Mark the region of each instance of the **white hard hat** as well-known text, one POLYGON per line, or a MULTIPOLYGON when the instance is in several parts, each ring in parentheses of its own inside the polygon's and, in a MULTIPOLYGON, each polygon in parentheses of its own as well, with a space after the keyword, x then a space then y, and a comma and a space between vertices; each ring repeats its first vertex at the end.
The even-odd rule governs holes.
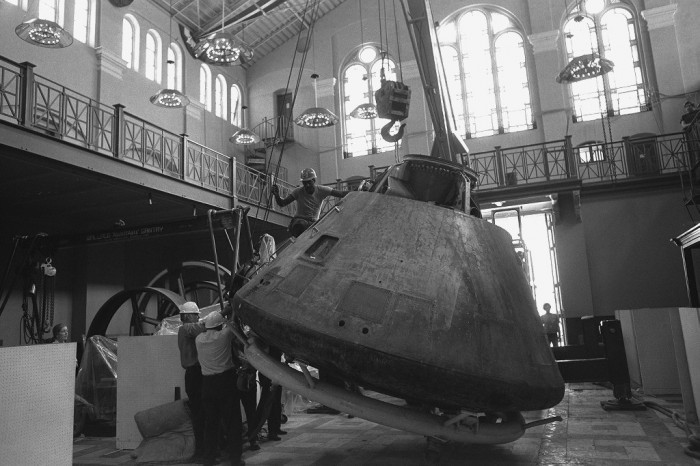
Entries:
POLYGON ((315 171, 311 168, 306 168, 301 171, 300 176, 300 181, 309 181, 316 178, 317 177, 315 171))
POLYGON ((189 301, 179 306, 179 312, 182 314, 198 314, 201 312, 200 311, 196 303, 189 301))
POLYGON ((206 329, 211 329, 219 326, 225 323, 226 319, 222 316, 220 312, 215 311, 208 315, 205 324, 206 329))

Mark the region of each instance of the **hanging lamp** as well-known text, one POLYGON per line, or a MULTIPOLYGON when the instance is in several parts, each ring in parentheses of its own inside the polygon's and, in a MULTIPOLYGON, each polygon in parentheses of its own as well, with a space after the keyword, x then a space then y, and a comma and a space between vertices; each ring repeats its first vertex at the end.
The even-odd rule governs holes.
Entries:
POLYGON ((557 83, 567 84, 601 76, 613 70, 614 64, 611 60, 603 58, 596 53, 592 53, 573 58, 561 71, 556 78, 557 83))
POLYGON ((213 65, 226 66, 241 64, 251 60, 253 56, 253 49, 241 41, 236 41, 232 34, 224 31, 225 11, 225 0, 222 0, 222 15, 221 30, 211 34, 199 41, 195 47, 194 52, 195 57, 205 62, 213 65))
POLYGON ((56 22, 45 19, 34 17, 18 25, 15 29, 15 33, 23 40, 34 45, 47 48, 64 48, 70 46, 73 42, 73 36, 56 22))
MULTIPOLYGON (((597 25, 594 20, 594 26, 597 52, 594 52, 574 57, 560 72, 556 78, 556 82, 563 84, 568 84, 605 75, 613 70, 615 64, 611 60, 601 57, 599 51, 600 47, 599 42, 597 25)), ((574 11, 577 13, 573 20, 578 23, 582 22, 586 17, 583 15, 584 7, 581 0, 578 0, 574 11)), ((567 7, 565 1, 565 9, 567 7)))
MULTIPOLYGON (((261 141, 261 138, 254 132, 246 128, 241 128, 232 135, 229 139, 230 142, 237 144, 248 145, 257 143, 261 141)), ((249 107, 245 106, 241 106, 242 113, 241 117, 245 125, 245 118, 244 111, 249 107)))
POLYGON ((338 117, 329 110, 324 108, 318 107, 317 96, 316 81, 319 75, 315 73, 310 76, 314 81, 314 94, 315 106, 307 109, 295 119, 295 123, 299 126, 307 128, 321 128, 335 125, 338 121, 338 117))
MULTIPOLYGON (((157 106, 167 108, 185 108, 190 102, 189 98, 175 88, 163 88, 149 99, 151 103, 157 106)), ((170 0, 169 11, 170 18, 169 33, 169 43, 172 42, 172 0, 170 0)), ((167 60, 167 65, 172 65, 176 62, 172 60, 167 60)), ((176 85, 175 79, 173 79, 173 87, 176 85)))
MULTIPOLYGON (((366 102, 368 103, 363 103, 357 106, 350 114, 351 117, 359 119, 373 119, 377 117, 377 111, 376 106, 371 102, 366 102)), ((360 53, 364 47, 363 27, 362 6, 362 0, 359 0, 359 8, 361 40, 361 46, 360 53)))

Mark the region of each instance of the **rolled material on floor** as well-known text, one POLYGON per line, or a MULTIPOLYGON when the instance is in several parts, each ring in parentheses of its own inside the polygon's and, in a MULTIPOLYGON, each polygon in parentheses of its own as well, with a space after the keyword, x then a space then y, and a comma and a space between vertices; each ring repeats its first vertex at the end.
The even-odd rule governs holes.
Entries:
POLYGON ((174 431, 181 427, 183 424, 191 422, 188 409, 185 404, 185 400, 179 400, 154 407, 136 413, 134 417, 137 427, 143 438, 148 438, 158 436, 165 432, 174 431))

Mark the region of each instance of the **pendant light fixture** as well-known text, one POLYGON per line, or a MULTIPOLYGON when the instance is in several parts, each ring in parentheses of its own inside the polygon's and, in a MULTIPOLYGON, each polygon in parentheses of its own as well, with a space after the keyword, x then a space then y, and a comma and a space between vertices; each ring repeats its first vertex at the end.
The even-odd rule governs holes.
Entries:
MULTIPOLYGON (((254 144, 260 142, 260 138, 257 134, 250 130, 244 127, 235 132, 229 139, 230 142, 237 144, 247 145, 254 144)), ((249 107, 245 106, 241 106, 241 119, 244 126, 245 126, 245 110, 249 107)))
MULTIPOLYGON (((188 97, 178 90, 174 88, 176 84, 175 74, 173 77, 173 88, 168 88, 162 89, 156 94, 150 97, 150 102, 155 105, 166 108, 182 108, 187 106, 190 102, 188 97)), ((170 0, 169 8, 168 12, 170 17, 169 30, 169 43, 172 43, 172 0, 170 0)), ((172 60, 167 60, 167 65, 173 65, 176 63, 172 60)), ((177 69, 175 69, 173 73, 177 73, 177 69)))
POLYGON ((70 46, 73 42, 73 36, 57 23, 50 20, 34 17, 22 23, 15 28, 15 33, 23 40, 34 45, 46 48, 64 48, 70 46))
POLYGON ((253 55, 253 50, 243 42, 236 41, 233 35, 224 31, 225 11, 225 0, 222 0, 222 15, 221 30, 211 34, 197 43, 194 52, 195 57, 209 64, 223 66, 229 66, 238 64, 242 64, 252 59, 253 55))
MULTIPOLYGON (((563 84, 572 83, 605 75, 613 70, 614 64, 611 60, 601 57, 599 52, 600 48, 597 24, 594 19, 594 26, 596 45, 597 50, 591 53, 574 57, 560 72, 556 78, 556 82, 563 84)), ((574 21, 578 23, 582 22, 586 18, 583 14, 584 10, 584 6, 581 0, 578 0, 575 8, 576 14, 574 21)))
MULTIPOLYGON (((350 114, 351 117, 359 119, 372 119, 377 117, 377 111, 376 106, 371 102, 366 102, 368 103, 363 103, 357 106, 350 114)), ((363 26, 362 7, 362 0, 359 0, 359 13, 360 21, 361 43, 360 47, 364 48, 363 26)))
POLYGON ((314 96, 315 106, 307 109, 295 119, 295 123, 299 126, 307 128, 321 128, 335 125, 338 121, 338 117, 327 109, 318 107, 317 96, 316 81, 319 75, 315 73, 310 76, 314 81, 314 96))

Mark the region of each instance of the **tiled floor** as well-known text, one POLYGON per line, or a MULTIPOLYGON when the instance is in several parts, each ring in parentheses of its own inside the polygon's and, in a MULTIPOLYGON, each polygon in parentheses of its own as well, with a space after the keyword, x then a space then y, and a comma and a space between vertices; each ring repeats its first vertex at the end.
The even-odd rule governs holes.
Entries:
MULTIPOLYGON (((289 432, 279 442, 263 441, 259 451, 245 451, 243 457, 247 465, 294 466, 298 465, 335 466, 373 465, 380 466, 441 465, 635 465, 675 465, 700 464, 700 460, 685 455, 683 449, 688 444, 684 432, 674 424, 671 418, 653 409, 642 411, 604 411, 599 402, 613 399, 611 390, 592 384, 568 385, 565 396, 559 405, 547 412, 524 412, 527 421, 558 415, 562 416, 563 421, 531 428, 517 442, 494 446, 450 444, 428 449, 425 438, 344 415, 308 414, 293 414, 283 428, 289 432)), ((115 451, 115 438, 77 438, 74 444, 74 465, 138 465, 130 456, 130 451, 115 451)), ((653 401, 682 415, 683 411, 680 399, 661 399, 647 397, 646 401, 653 401)))

